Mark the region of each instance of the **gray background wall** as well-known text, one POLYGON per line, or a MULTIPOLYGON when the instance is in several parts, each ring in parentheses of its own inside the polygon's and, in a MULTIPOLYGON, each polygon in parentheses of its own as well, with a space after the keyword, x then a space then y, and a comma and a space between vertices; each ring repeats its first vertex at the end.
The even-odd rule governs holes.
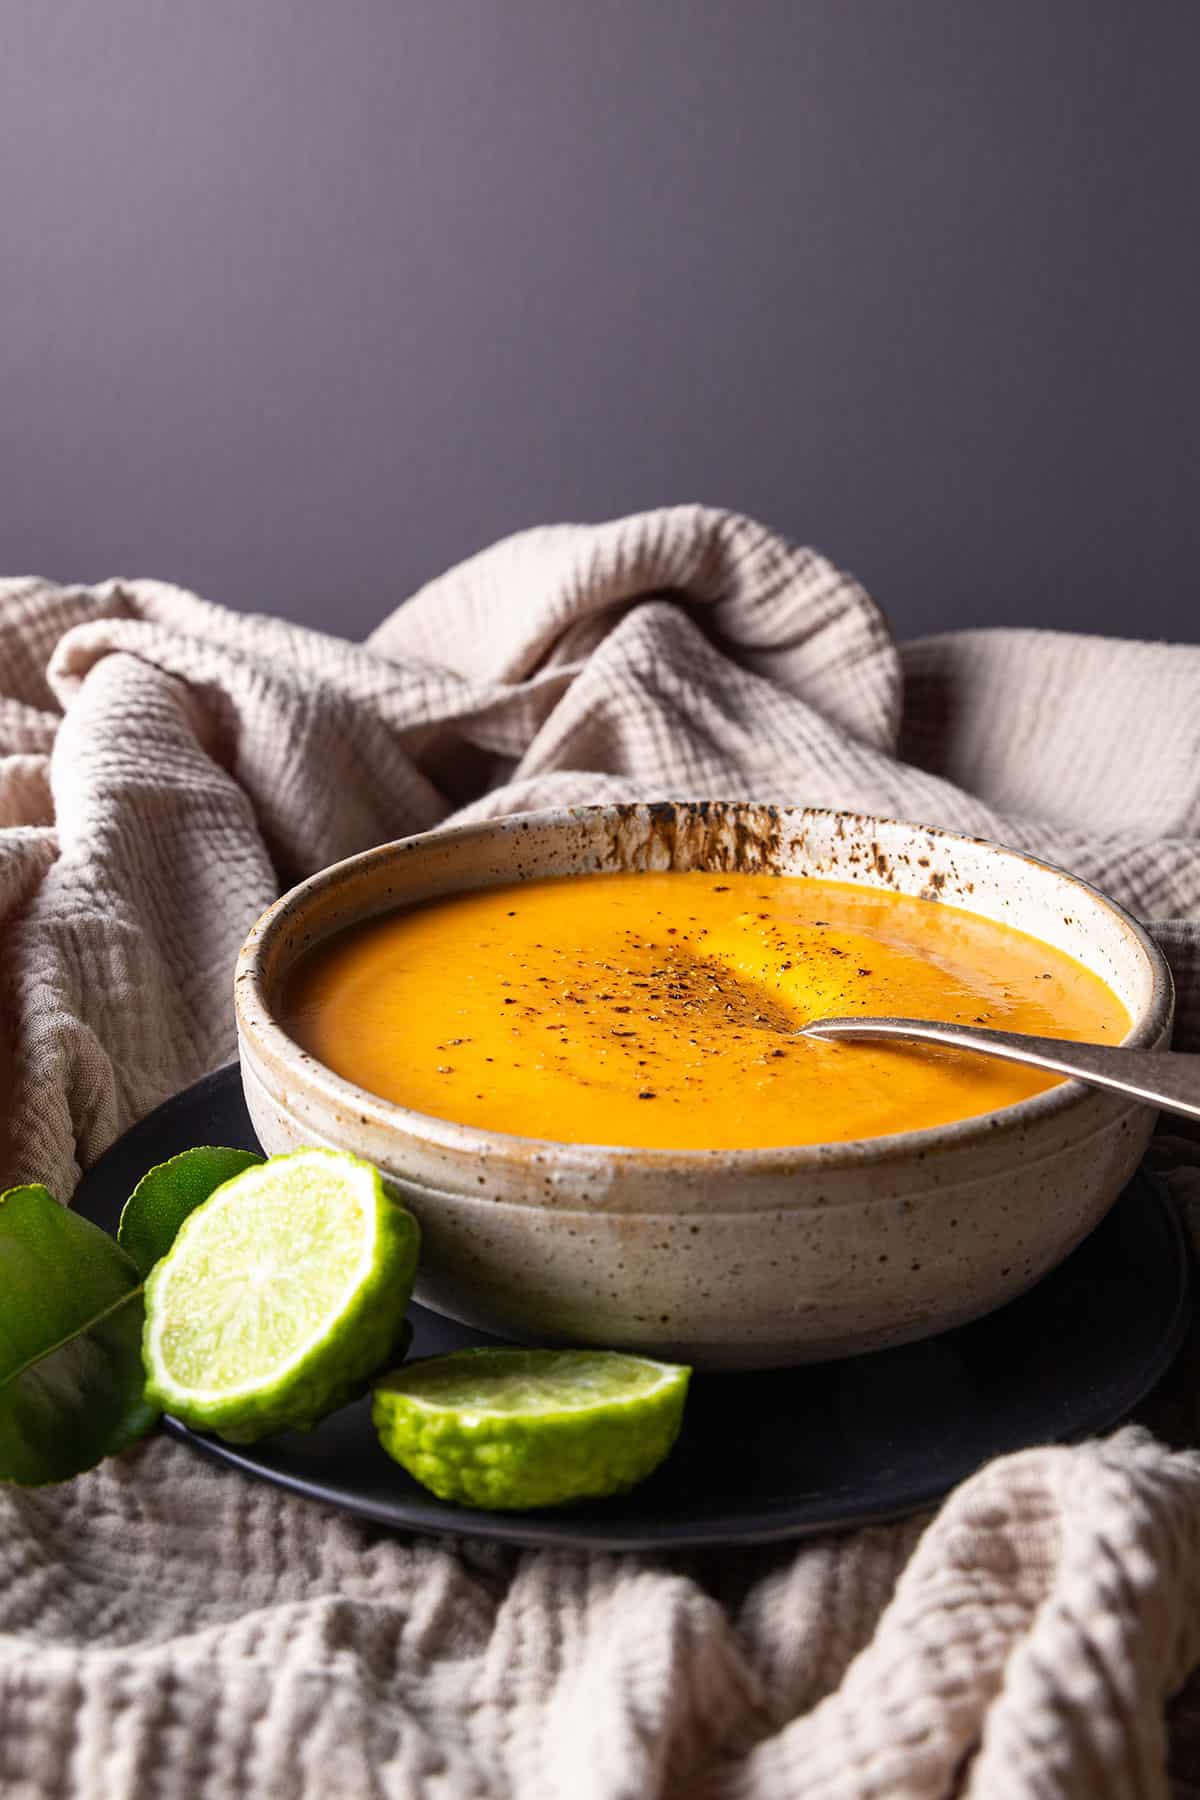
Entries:
POLYGON ((0 568, 72 578, 159 573, 227 601, 360 633, 423 580, 496 536, 542 519, 591 518, 695 498, 752 512, 856 570, 907 634, 965 623, 1040 623, 1151 636, 1200 637, 1200 414, 1196 352, 1200 297, 1200 6, 1186 0, 517 0, 0 0, 0 568))

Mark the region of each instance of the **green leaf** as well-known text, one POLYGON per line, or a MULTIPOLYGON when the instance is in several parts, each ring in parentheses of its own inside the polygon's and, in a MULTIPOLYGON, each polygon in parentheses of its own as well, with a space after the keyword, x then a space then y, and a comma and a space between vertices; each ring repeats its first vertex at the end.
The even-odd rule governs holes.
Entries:
POLYGON ((168 1252, 185 1218, 219 1187, 247 1168, 264 1160, 260 1154, 244 1150, 212 1146, 198 1146, 187 1150, 150 1169, 138 1183, 122 1212, 118 1228, 118 1242, 134 1261, 144 1280, 155 1263, 168 1252))
POLYGON ((35 1485, 66 1480, 133 1443, 152 1427, 157 1412, 145 1400, 141 1348, 143 1302, 138 1267, 107 1233, 57 1203, 43 1185, 28 1185, 0 1193, 0 1480, 35 1485))

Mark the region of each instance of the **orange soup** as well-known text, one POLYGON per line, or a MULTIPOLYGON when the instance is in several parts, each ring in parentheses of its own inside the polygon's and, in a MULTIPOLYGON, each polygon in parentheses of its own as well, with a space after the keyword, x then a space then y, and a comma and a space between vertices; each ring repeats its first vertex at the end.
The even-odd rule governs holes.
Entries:
POLYGON ((329 1068, 377 1095, 428 1114, 517 1135, 592 1144, 709 1149, 843 1141, 936 1125, 1006 1106, 1054 1084, 1055 1078, 995 1060, 925 1047, 821 1042, 792 1035, 807 1019, 851 1013, 925 1016, 1095 1041, 1118 1041, 1129 1029, 1128 1013, 1105 984, 1076 961, 1033 937, 951 906, 848 884, 803 878, 671 872, 566 877, 469 892, 393 914, 347 931, 311 953, 297 971, 283 1016, 288 1033, 329 1068))

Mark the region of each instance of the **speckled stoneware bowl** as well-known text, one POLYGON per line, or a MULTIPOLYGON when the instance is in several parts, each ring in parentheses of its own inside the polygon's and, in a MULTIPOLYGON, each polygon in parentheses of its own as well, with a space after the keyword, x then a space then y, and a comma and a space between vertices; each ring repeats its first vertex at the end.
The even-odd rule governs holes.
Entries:
POLYGON ((518 1138, 419 1114, 366 1093, 306 1055, 276 1023, 275 1004, 300 953, 347 925, 415 901, 524 878, 647 868, 819 875, 950 903, 1029 932, 1083 961, 1113 988, 1133 1017, 1129 1045, 1151 1048, 1168 1042, 1174 998, 1169 970, 1153 941, 1125 912, 1084 883, 1020 853, 935 830, 849 814, 731 804, 676 804, 588 808, 526 816, 420 836, 374 849, 317 874, 280 899, 253 928, 237 965, 236 1004, 245 1094, 258 1136, 271 1153, 314 1142, 352 1150, 380 1166, 421 1220, 423 1248, 417 1296, 424 1304, 483 1329, 539 1343, 562 1341, 642 1349, 712 1367, 764 1367, 846 1355, 940 1331, 1004 1303, 1053 1267, 1101 1219, 1140 1159, 1154 1111, 1071 1081, 998 1112, 931 1129, 828 1146, 704 1152, 586 1146, 518 1138))

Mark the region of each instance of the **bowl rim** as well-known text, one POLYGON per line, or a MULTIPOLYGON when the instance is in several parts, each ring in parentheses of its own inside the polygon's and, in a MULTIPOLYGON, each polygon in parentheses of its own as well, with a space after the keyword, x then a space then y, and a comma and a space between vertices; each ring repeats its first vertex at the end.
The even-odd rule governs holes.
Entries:
POLYGON ((828 807, 781 807, 753 801, 702 801, 694 799, 607 803, 513 813, 429 830, 379 844, 324 867, 285 891, 255 921, 238 954, 234 982, 235 1014, 242 1056, 284 1069, 319 1099, 351 1113, 362 1124, 391 1131, 440 1152, 486 1159, 490 1165, 523 1167, 553 1164, 573 1172, 594 1173, 614 1167, 698 1176, 719 1166, 723 1173, 767 1176, 830 1171, 947 1154, 990 1142, 1078 1108, 1087 1099, 1121 1103, 1074 1078, 1003 1108, 920 1129, 827 1143, 711 1149, 647 1147, 537 1138, 472 1125, 409 1108, 376 1095, 332 1071, 286 1033, 267 1002, 263 980, 265 961, 276 939, 306 902, 372 864, 419 853, 421 846, 526 830, 577 827, 591 815, 628 815, 630 811, 757 810, 782 821, 803 817, 913 833, 1000 854, 1064 880, 1113 914, 1145 958, 1151 977, 1150 998, 1120 1043, 1127 1048, 1152 1048, 1173 1020, 1174 986, 1169 964, 1151 934, 1124 907, 1092 883, 1032 853, 979 836, 909 820, 828 807))

